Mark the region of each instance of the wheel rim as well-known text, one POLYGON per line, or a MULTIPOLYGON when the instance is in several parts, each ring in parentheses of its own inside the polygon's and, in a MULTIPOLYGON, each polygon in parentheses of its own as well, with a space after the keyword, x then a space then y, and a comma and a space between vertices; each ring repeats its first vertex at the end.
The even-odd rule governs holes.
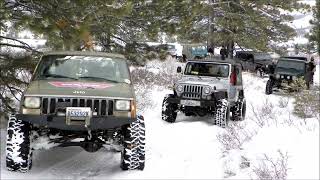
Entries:
POLYGON ((242 102, 241 115, 242 121, 245 117, 246 111, 246 104, 245 100, 243 101, 242 102))
POLYGON ((230 110, 228 106, 226 107, 225 116, 224 127, 228 127, 227 126, 229 119, 230 115, 229 117, 230 113, 230 110))
POLYGON ((243 101, 240 101, 240 103, 239 110, 237 111, 239 111, 238 120, 241 120, 242 120, 243 116, 243 101), (240 118, 241 119, 239 119, 239 118, 240 118))
POLYGON ((259 69, 257 69, 256 74, 257 76, 261 76, 261 73, 259 69))

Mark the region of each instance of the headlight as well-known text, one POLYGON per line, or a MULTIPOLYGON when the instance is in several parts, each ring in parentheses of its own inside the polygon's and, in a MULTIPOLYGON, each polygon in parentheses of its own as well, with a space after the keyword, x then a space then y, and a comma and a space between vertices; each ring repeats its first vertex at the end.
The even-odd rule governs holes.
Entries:
POLYGON ((182 91, 183 93, 183 86, 182 85, 178 85, 176 88, 177 92, 181 93, 182 91))
POLYGON ((211 92, 211 88, 209 87, 204 87, 204 91, 203 89, 204 94, 209 94, 211 92))
POLYGON ((127 111, 131 110, 130 109, 130 101, 126 100, 117 100, 115 104, 115 106, 116 110, 127 111))
POLYGON ((280 77, 280 75, 278 74, 276 74, 276 78, 279 79, 280 77))
POLYGON ((292 76, 292 80, 296 80, 298 78, 296 76, 292 76))
POLYGON ((40 98, 38 97, 25 97, 24 102, 24 106, 27 108, 40 108, 40 98))
POLYGON ((290 76, 287 76, 288 81, 290 78, 290 76))
POLYGON ((284 77, 284 75, 281 75, 282 80, 284 77))

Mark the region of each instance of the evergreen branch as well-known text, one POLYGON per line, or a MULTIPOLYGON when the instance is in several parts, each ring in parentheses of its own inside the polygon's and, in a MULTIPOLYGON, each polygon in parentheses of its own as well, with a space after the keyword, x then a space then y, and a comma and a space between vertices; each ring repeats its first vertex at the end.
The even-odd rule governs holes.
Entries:
POLYGON ((0 95, 0 100, 4 103, 4 107, 2 108, 6 109, 10 109, 8 110, 12 112, 15 110, 7 101, 5 97, 1 94, 0 95))
POLYGON ((15 92, 13 91, 16 91, 21 94, 22 94, 22 91, 19 89, 13 87, 7 84, 8 85, 4 85, 9 89, 10 92, 17 101, 19 101, 18 97, 17 97, 15 92))
POLYGON ((15 41, 21 44, 24 44, 22 45, 16 45, 8 43, 1 43, 0 41, 0 45, 3 45, 15 47, 19 47, 24 49, 28 49, 33 51, 32 47, 26 43, 20 40, 13 38, 2 36, 0 34, 0 39, 5 39, 15 41))
POLYGON ((0 43, 0 46, 4 46, 13 47, 24 49, 28 50, 33 51, 33 49, 23 45, 16 45, 8 43, 0 43))

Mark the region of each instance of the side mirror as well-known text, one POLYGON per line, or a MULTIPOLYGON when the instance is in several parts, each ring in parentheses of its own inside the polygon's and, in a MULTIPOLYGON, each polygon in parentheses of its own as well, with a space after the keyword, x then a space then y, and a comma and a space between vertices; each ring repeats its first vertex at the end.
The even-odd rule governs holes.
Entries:
POLYGON ((179 65, 177 68, 177 73, 181 73, 182 71, 182 69, 179 65))

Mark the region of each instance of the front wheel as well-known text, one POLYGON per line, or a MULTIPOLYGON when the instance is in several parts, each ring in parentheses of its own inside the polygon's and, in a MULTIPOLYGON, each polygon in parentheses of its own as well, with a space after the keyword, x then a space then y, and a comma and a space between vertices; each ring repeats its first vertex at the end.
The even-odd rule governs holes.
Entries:
POLYGON ((20 120, 17 119, 15 115, 11 115, 9 118, 7 130, 6 154, 6 165, 8 170, 10 171, 14 171, 27 172, 31 169, 32 165, 32 150, 30 146, 30 124, 24 121, 20 120))
POLYGON ((136 121, 133 122, 128 126, 124 128, 124 140, 123 145, 124 147, 122 152, 121 153, 121 168, 124 170, 133 170, 137 169, 139 170, 143 170, 145 166, 145 128, 144 117, 142 116, 138 116, 136 121))
POLYGON ((228 102, 226 99, 222 99, 217 102, 217 107, 215 117, 215 124, 223 128, 227 127, 230 117, 229 103, 228 102))
POLYGON ((168 99, 174 97, 174 95, 170 94, 169 94, 165 96, 163 101, 162 108, 162 120, 172 123, 174 123, 176 119, 177 115, 177 108, 178 110, 177 104, 175 104, 168 102, 168 99))
POLYGON ((268 95, 272 94, 273 90, 273 84, 274 84, 273 80, 269 79, 267 82, 266 87, 266 91, 264 92, 268 95))

